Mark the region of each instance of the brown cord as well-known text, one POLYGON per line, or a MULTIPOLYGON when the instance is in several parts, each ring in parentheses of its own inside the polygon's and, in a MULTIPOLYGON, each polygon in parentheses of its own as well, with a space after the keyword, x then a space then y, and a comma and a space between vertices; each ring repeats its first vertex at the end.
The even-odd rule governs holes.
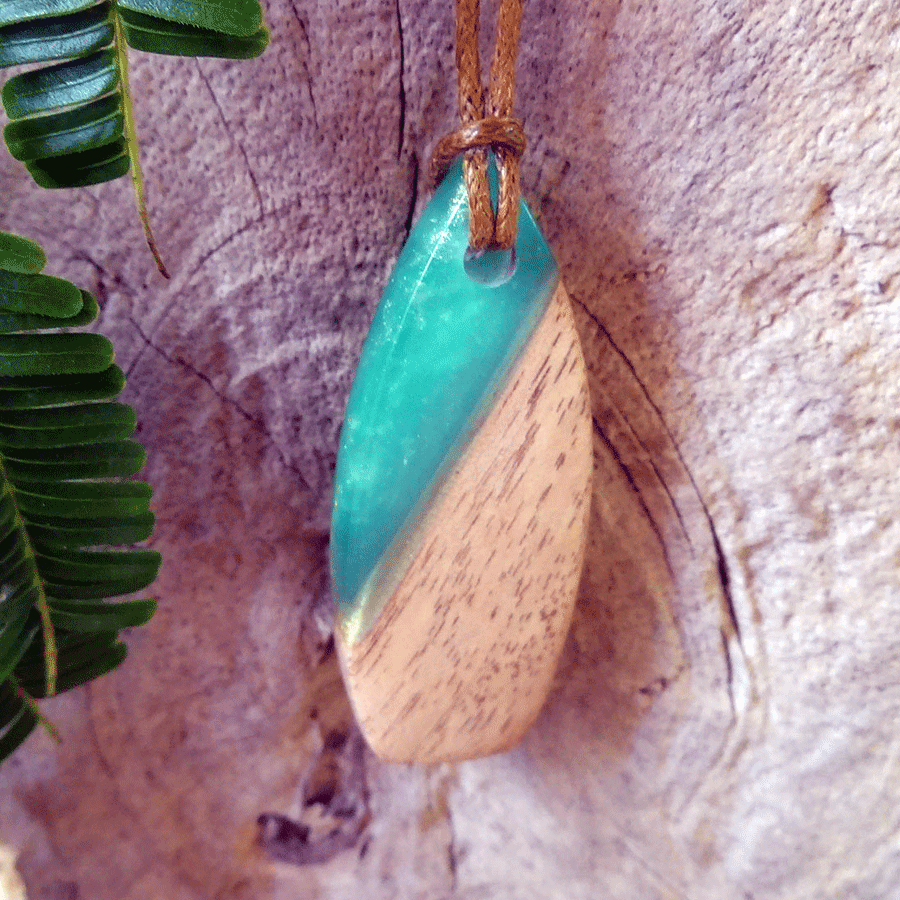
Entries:
POLYGON ((513 247, 517 235, 520 191, 519 160, 525 148, 525 137, 522 123, 512 117, 515 86, 515 68, 518 50, 523 0, 501 0, 495 50, 490 76, 490 89, 486 105, 482 83, 479 49, 480 0, 457 0, 457 37, 456 56, 459 90, 460 127, 439 142, 433 154, 431 169, 433 182, 439 181, 457 154, 464 152, 463 168, 470 209, 469 246, 475 250, 513 247), (493 151, 497 164, 499 192, 496 217, 491 202, 488 177, 487 148, 493 151))

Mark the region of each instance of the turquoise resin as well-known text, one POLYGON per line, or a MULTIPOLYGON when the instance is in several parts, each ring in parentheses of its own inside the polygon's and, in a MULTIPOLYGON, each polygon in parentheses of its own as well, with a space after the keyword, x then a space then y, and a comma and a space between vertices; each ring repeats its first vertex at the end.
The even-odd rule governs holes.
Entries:
POLYGON ((442 474, 459 455, 481 423, 552 296, 559 278, 553 256, 523 201, 521 208, 515 270, 509 279, 495 287, 477 283, 463 270, 468 238, 468 202, 459 161, 442 182, 411 233, 385 289, 361 355, 347 407, 338 454, 331 536, 332 587, 342 621, 358 620, 354 632, 364 631, 380 613, 366 602, 380 562, 399 544, 441 481, 442 474))

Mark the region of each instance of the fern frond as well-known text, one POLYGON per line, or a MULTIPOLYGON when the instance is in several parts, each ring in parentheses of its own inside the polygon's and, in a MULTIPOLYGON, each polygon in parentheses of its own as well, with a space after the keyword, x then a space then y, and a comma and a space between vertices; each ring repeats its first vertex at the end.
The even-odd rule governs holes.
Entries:
POLYGON ((127 47, 160 54, 187 56, 210 56, 247 59, 262 54, 268 40, 259 0, 27 0, 2 0, 0 7, 0 68, 33 63, 39 66, 8 79, 0 95, 10 123, 4 128, 4 138, 11 155, 23 162, 35 181, 44 188, 81 187, 115 179, 131 172, 142 226, 160 271, 167 275, 150 229, 145 205, 128 78, 127 47))
POLYGON ((73 688, 114 668, 125 656, 125 647, 116 637, 118 630, 144 624, 153 614, 156 602, 149 599, 107 603, 106 599, 142 590, 155 579, 161 560, 154 550, 108 550, 147 539, 153 527, 148 484, 128 479, 144 465, 144 450, 129 438, 136 424, 131 407, 114 401, 126 381, 114 362, 111 343, 100 335, 67 330, 94 320, 99 310, 95 298, 65 280, 39 274, 46 259, 38 244, 0 232, 0 761, 14 751, 42 719, 35 700, 73 688))

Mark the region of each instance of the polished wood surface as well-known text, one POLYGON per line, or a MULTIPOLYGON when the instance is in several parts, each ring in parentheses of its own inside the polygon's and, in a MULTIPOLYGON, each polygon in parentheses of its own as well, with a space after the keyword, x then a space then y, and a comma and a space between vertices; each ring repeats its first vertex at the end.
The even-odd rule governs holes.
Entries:
POLYGON ((392 593, 371 630, 355 644, 339 637, 341 658, 355 711, 372 749, 387 761, 426 763, 474 758, 509 749, 533 723, 547 696, 570 622, 583 561, 586 524, 591 492, 591 419, 584 364, 568 298, 560 285, 495 404, 420 523, 396 555, 397 572, 382 579, 383 589, 392 593))

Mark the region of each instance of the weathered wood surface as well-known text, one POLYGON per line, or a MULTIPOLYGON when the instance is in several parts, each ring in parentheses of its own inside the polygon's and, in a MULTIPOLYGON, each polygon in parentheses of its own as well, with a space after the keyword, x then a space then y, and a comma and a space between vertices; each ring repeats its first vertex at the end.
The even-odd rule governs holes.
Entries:
POLYGON ((367 320, 402 241, 430 147, 453 122, 451 3, 381 0, 357 4, 269 0, 272 49, 255 64, 134 57, 134 77, 153 217, 174 278, 163 284, 142 248, 125 181, 69 195, 40 192, 8 157, 0 155, 0 225, 42 240, 59 271, 97 291, 152 455, 146 476, 156 487, 161 609, 151 626, 133 635, 131 659, 119 673, 51 705, 67 741, 58 749, 41 735, 0 771, 0 841, 14 847, 31 899, 225 900, 620 898, 888 898, 896 895, 900 678, 900 488, 900 306, 899 18, 893 3, 676 0, 668 4, 530 0, 526 8, 517 105, 530 140, 522 181, 571 292, 590 372, 597 474, 585 578, 552 700, 519 749, 482 761, 430 770, 382 765, 359 753, 323 625, 325 524, 340 412, 367 320), (269 853, 311 862, 303 867, 269 860, 258 844, 257 815, 269 853))

